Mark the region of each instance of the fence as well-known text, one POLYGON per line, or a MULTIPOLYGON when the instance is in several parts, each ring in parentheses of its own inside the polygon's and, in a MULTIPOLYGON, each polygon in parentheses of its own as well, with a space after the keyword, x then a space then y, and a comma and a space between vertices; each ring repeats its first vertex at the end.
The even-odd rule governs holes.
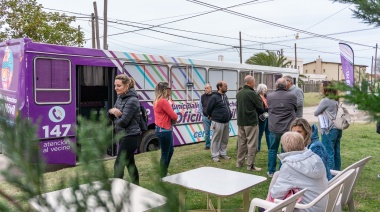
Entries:
POLYGON ((320 90, 321 82, 304 82, 304 84, 300 86, 302 89, 304 93, 313 92, 320 92, 320 90))

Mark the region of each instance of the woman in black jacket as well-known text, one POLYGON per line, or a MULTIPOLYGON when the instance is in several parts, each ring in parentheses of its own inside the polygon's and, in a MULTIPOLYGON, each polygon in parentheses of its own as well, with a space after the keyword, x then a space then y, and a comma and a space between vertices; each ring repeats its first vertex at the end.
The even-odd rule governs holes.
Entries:
POLYGON ((118 97, 114 106, 108 112, 114 119, 116 133, 121 134, 122 136, 119 141, 119 146, 116 160, 114 166, 114 177, 123 179, 124 173, 124 167, 126 166, 128 170, 132 183, 139 185, 139 174, 135 163, 134 154, 141 140, 141 131, 138 123, 140 111, 140 106, 137 93, 134 88, 130 88, 131 79, 126 74, 120 74, 115 77, 114 86, 118 97))

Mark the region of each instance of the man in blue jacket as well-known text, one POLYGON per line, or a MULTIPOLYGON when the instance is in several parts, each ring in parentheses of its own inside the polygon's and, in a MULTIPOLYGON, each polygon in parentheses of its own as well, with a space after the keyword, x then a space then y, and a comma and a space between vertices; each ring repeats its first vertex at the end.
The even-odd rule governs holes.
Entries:
POLYGON ((211 144, 211 155, 214 162, 218 162, 221 160, 218 158, 227 159, 231 159, 227 154, 227 147, 229 136, 229 122, 232 116, 230 111, 229 102, 226 94, 227 90, 227 83, 224 81, 219 81, 216 86, 218 92, 213 92, 213 93, 209 100, 207 108, 207 114, 211 120, 211 127, 210 127, 213 131, 212 139, 211 144))

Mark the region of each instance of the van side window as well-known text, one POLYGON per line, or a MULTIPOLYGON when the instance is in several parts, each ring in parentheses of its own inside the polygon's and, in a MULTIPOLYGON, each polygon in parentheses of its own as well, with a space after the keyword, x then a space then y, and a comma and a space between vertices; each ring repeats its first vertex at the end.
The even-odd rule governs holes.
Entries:
POLYGON ((34 65, 34 92, 35 102, 38 104, 66 104, 70 103, 72 98, 71 93, 71 63, 69 60, 63 59, 39 58, 35 58, 34 65))

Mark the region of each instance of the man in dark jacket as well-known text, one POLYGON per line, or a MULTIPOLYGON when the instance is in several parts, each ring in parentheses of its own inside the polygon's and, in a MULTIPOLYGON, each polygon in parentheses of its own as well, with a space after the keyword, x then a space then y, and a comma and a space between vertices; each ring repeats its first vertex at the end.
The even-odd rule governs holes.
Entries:
POLYGON ((255 85, 255 80, 253 76, 248 75, 244 79, 245 84, 242 89, 237 95, 237 114, 238 136, 238 149, 236 167, 242 167, 248 150, 247 163, 247 170, 256 171, 261 171, 261 168, 256 167, 254 164, 257 150, 258 138, 258 119, 257 110, 258 108, 263 109, 263 103, 261 97, 255 92, 253 88, 255 85))
POLYGON ((220 162, 219 157, 223 159, 231 159, 227 154, 227 147, 229 135, 229 122, 232 116, 229 105, 228 99, 225 93, 227 92, 227 83, 224 81, 219 81, 217 84, 217 92, 213 93, 209 100, 207 108, 207 114, 212 120, 211 124, 211 128, 213 131, 211 146, 211 155, 214 162, 220 162))
POLYGON ((273 175, 276 170, 277 154, 280 141, 282 135, 289 130, 291 122, 296 118, 297 102, 297 98, 292 92, 287 92, 286 87, 286 80, 283 78, 279 78, 276 82, 276 91, 272 93, 268 94, 267 100, 268 106, 268 122, 270 134, 270 140, 268 154, 268 176, 273 178, 273 175))
POLYGON ((211 120, 208 118, 207 111, 208 102, 212 94, 212 88, 210 84, 208 82, 205 86, 205 93, 201 95, 201 98, 199 102, 199 106, 198 110, 202 115, 202 120, 204 128, 205 144, 205 150, 209 150, 210 148, 210 130, 211 120))

